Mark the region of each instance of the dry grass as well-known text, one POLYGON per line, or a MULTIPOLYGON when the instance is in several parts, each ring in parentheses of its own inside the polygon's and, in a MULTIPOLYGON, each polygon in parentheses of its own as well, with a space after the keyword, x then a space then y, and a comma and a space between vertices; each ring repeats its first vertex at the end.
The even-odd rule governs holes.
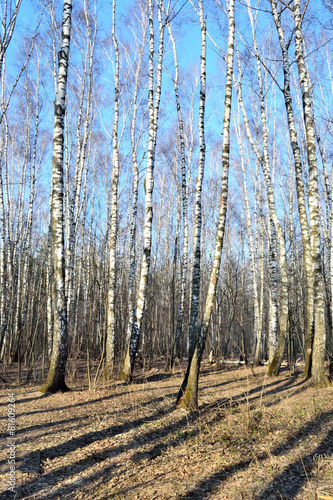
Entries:
MULTIPOLYGON (((115 383, 89 391, 87 381, 84 388, 72 377, 72 392, 41 398, 37 386, 18 386, 13 390, 16 394, 17 498, 54 499, 188 499, 286 499, 313 500, 333 496, 332 389, 316 389, 299 377, 290 377, 286 370, 276 379, 267 379, 264 367, 256 369, 256 376, 246 367, 217 370, 205 365, 200 378, 200 411, 193 415, 174 407, 175 398, 182 379, 183 365, 173 377, 163 373, 161 361, 148 372, 138 371, 133 384, 115 383)), ((0 498, 10 498, 6 485, 6 475, 8 471, 6 441, 7 387, 1 390, 3 444, 0 467, 2 482, 0 498)), ((91 370, 90 388, 94 378, 91 370)), ((76 367, 76 374, 80 374, 80 367, 76 367)))

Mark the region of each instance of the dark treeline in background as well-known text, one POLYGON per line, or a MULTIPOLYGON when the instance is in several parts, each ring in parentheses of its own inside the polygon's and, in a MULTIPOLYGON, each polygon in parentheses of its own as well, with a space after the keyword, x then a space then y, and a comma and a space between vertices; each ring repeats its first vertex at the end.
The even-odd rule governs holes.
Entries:
MULTIPOLYGON (((44 1, 1 0, 0 95, 0 359, 5 367, 13 362, 50 369, 43 391, 65 390, 66 357, 102 360, 104 374, 130 381, 138 351, 146 367, 157 357, 164 357, 166 370, 172 371, 177 358, 188 358, 189 368, 179 398, 183 397, 193 357, 216 359, 235 358, 258 364, 268 360, 268 375, 278 375, 284 355, 292 371, 297 357, 303 359, 305 375, 321 387, 329 384, 325 363, 332 372, 333 228, 332 178, 333 5, 330 0, 313 1, 239 0, 180 1, 154 0, 105 2, 100 0, 44 1)), ((196 407, 197 394, 186 399, 185 405, 196 407)))

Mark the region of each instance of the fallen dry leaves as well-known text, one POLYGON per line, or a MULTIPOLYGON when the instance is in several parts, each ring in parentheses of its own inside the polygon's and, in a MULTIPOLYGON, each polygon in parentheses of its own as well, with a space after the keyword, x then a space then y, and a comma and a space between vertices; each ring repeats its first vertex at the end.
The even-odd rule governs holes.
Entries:
MULTIPOLYGON (((129 385, 113 382, 110 386, 91 391, 82 387, 82 380, 68 393, 42 397, 37 386, 20 386, 10 389, 16 393, 16 468, 17 498, 36 499, 130 499, 220 499, 227 500, 250 499, 265 500, 272 499, 325 500, 333 497, 333 405, 332 388, 317 390, 299 376, 291 378, 286 370, 276 380, 265 377, 265 367, 257 368, 255 378, 248 367, 216 369, 205 365, 200 379, 200 410, 195 415, 174 407, 175 398, 182 379, 183 365, 175 375, 163 374, 162 361, 147 373, 137 372, 135 382, 129 385)), ((0 466, 1 481, 0 499, 14 497, 6 490, 7 456, 6 412, 8 387, 0 391, 2 412, 1 429, 2 446, 0 466)))

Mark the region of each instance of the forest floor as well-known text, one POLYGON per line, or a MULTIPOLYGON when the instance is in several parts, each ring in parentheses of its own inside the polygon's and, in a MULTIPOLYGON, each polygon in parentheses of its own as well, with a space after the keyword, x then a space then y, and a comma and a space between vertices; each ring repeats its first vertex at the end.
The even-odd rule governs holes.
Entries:
POLYGON ((186 364, 179 366, 173 375, 165 374, 161 360, 148 371, 136 370, 134 383, 127 385, 116 381, 89 391, 88 383, 72 374, 68 381, 72 391, 42 398, 37 385, 2 384, 0 392, 1 416, 0 499, 126 499, 218 499, 229 500, 248 499, 267 500, 271 499, 328 500, 333 499, 333 389, 315 389, 297 373, 292 377, 285 368, 277 379, 266 378, 266 367, 256 368, 253 374, 250 368, 229 366, 218 369, 214 366, 204 365, 200 377, 199 410, 195 415, 175 407, 175 400, 186 364), (7 405, 9 392, 14 392, 16 401, 16 496, 7 490, 9 447, 7 405))

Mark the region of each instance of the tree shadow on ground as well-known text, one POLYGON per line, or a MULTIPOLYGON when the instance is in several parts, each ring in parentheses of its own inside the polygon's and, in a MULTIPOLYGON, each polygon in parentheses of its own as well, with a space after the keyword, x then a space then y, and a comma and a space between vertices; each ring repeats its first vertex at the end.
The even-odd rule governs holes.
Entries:
POLYGON ((282 497, 286 499, 293 499, 297 493, 301 490, 302 486, 308 481, 308 477, 316 466, 315 458, 320 455, 333 454, 333 428, 332 428, 314 451, 298 459, 288 466, 282 473, 277 476, 275 480, 264 489, 257 498, 257 500, 266 500, 272 492, 276 492, 282 497))
MULTIPOLYGON (((16 406, 23 403, 29 403, 33 401, 33 400, 37 400, 40 399, 40 395, 29 398, 21 399, 15 398, 15 406, 16 406)), ((9 402, 7 397, 5 395, 4 397, 5 401, 6 402, 0 403, 0 407, 3 406, 7 406, 9 402)), ((15 387, 13 390, 13 388, 9 389, 9 387, 7 393, 12 393, 15 391, 15 387)))
MULTIPOLYGON (((186 372, 186 368, 183 372, 175 373, 156 373, 149 375, 138 375, 134 377, 133 382, 135 384, 143 384, 153 382, 158 382, 163 380, 167 380, 172 378, 175 379, 182 378, 186 372)), ((234 370, 227 370, 207 369, 201 371, 201 378, 208 375, 219 373, 226 373, 234 370)), ((235 382, 234 378, 233 380, 223 382, 220 384, 211 385, 203 387, 200 387, 200 391, 208 388, 215 388, 220 386, 224 386, 235 382)), ((236 380, 240 382, 247 379, 249 377, 243 377, 236 380)), ((123 385, 126 385, 125 381, 123 385)))
MULTIPOLYGON (((36 471, 39 476, 31 479, 17 489, 18 498, 26 498, 27 494, 36 494, 45 488, 46 484, 56 489, 48 497, 43 494, 43 498, 51 498, 55 495, 66 495, 78 488, 82 488, 92 481, 97 481, 105 474, 113 474, 117 464, 107 465, 101 470, 89 474, 88 478, 82 478, 80 484, 75 486, 75 479, 71 480, 71 484, 56 486, 60 478, 64 481, 93 467, 96 463, 117 457, 125 451, 134 450, 150 442, 153 446, 143 452, 138 450, 130 459, 134 462, 152 460, 171 447, 175 447, 180 444, 180 440, 184 441, 198 433, 197 429, 192 429, 191 433, 187 432, 186 428, 189 423, 193 424, 197 418, 209 413, 213 409, 232 404, 239 404, 249 400, 249 395, 254 395, 251 402, 257 400, 261 395, 276 394, 288 389, 294 379, 272 381, 268 384, 244 392, 231 398, 225 398, 221 400, 214 406, 205 404, 200 407, 200 411, 195 414, 178 415, 173 422, 158 429, 155 428, 136 437, 132 438, 124 444, 119 444, 111 438, 133 429, 138 429, 145 424, 151 424, 163 418, 166 413, 171 413, 174 406, 170 405, 165 409, 164 413, 159 410, 148 416, 144 416, 133 421, 111 426, 106 429, 88 433, 70 440, 64 443, 50 447, 40 451, 40 470, 36 471), (103 447, 102 452, 95 453, 86 449, 86 457, 71 464, 62 465, 56 469, 43 474, 42 465, 47 460, 66 456, 71 453, 82 450, 97 441, 111 440, 103 447)), ((225 469, 224 474, 231 474, 237 466, 240 470, 247 467, 253 460, 247 460, 225 469)), ((19 458, 26 464, 34 459, 36 452, 31 452, 19 458)), ((96 402, 109 399, 120 394, 116 394, 94 400, 96 402)), ((155 400, 148 400, 138 406, 152 405, 155 400)), ((168 395, 155 398, 157 403, 165 399, 168 395)), ((73 406, 82 406, 90 401, 73 406)), ((201 495, 195 498, 206 498, 201 495)), ((214 483, 218 480, 214 478, 214 483)))
MULTIPOLYGON (((117 435, 142 425, 159 419, 163 413, 158 408, 157 412, 150 416, 145 416, 133 422, 126 422, 117 426, 112 426, 103 430, 85 434, 60 445, 57 445, 43 450, 42 453, 52 459, 58 457, 65 455, 78 449, 89 445, 93 442, 117 435)), ((219 409, 231 406, 237 406, 246 401, 250 401, 248 396, 258 392, 262 393, 263 388, 259 386, 247 392, 244 392, 231 398, 223 398, 212 404, 204 404, 200 406, 200 415, 203 416, 207 412, 219 408, 219 409)), ((166 398, 175 396, 175 392, 138 403, 138 407, 142 408, 163 402, 166 398)), ((18 433, 22 433, 38 428, 52 427, 60 424, 66 421, 57 421, 26 428, 18 431, 18 433)), ((265 392, 264 395, 275 394, 284 390, 292 383, 292 379, 288 379, 284 386, 265 392)), ((273 381, 265 386, 265 388, 277 385, 283 381, 273 381)), ((110 399, 113 395, 91 401, 89 403, 97 402, 110 399)), ((121 410, 124 415, 129 411, 133 410, 132 406, 121 410)), ((197 414, 186 416, 186 422, 193 418, 196 419, 197 414)), ((72 408, 83 406, 86 403, 81 403, 69 407, 72 408)), ((29 459, 29 454, 20 457, 25 461, 29 459)), ((251 402, 255 401, 259 396, 251 398, 251 402)), ((56 408, 58 411, 68 407, 56 408)), ((73 419, 69 419, 68 422, 75 421, 75 416, 73 419)), ((2 460, 0 466, 6 462, 2 460)), ((172 403, 170 410, 174 408, 172 403)), ((51 409, 42 411, 53 411, 51 409)), ((79 416, 80 420, 84 417, 79 416)), ((164 435, 163 428, 162 435, 164 435)))
MULTIPOLYGON (((76 404, 69 404, 65 406, 59 407, 54 407, 50 405, 48 409, 35 410, 28 412, 20 413, 16 413, 16 417, 33 415, 38 414, 46 413, 54 411, 62 411, 68 409, 77 408, 90 405, 96 403, 106 400, 109 400, 114 398, 120 396, 127 394, 127 391, 122 393, 116 393, 108 395, 88 401, 84 401, 76 404)), ((40 396, 35 399, 42 399, 43 395, 40 395, 40 396)), ((66 393, 69 394, 71 393, 66 393)))
POLYGON ((135 377, 134 376, 133 383, 136 384, 140 384, 152 382, 156 382, 164 380, 167 380, 171 378, 177 378, 177 375, 172 373, 153 373, 155 374, 147 375, 143 375, 135 377))
MULTIPOLYGON (((306 462, 307 472, 313 468, 314 464, 313 458, 318 454, 324 454, 332 452, 333 448, 333 444, 332 440, 333 434, 332 428, 316 449, 312 452, 300 458, 292 464, 287 467, 281 474, 256 497, 257 500, 267 500, 272 492, 280 491, 281 495, 287 495, 282 498, 293 499, 295 495, 308 480, 303 466, 306 462), (302 469, 303 473, 294 484, 290 484, 295 480, 295 474, 299 474, 302 469), (287 496, 292 494, 294 496, 287 496)), ((204 500, 220 487, 226 478, 236 473, 244 470, 253 462, 253 458, 249 458, 227 467, 213 474, 208 478, 200 482, 195 488, 188 492, 185 496, 181 496, 179 500, 193 499, 204 500)), ((291 437, 289 437, 277 446, 271 450, 271 454, 277 456, 283 455, 287 449, 294 448, 298 445, 300 439, 304 438, 306 435, 315 433, 324 423, 331 420, 333 415, 333 411, 329 411, 315 417, 291 437)), ((264 452, 256 455, 256 459, 259 463, 268 458, 268 454, 264 452)))
MULTIPOLYGON (((117 448, 111 447, 104 447, 102 452, 97 454, 92 454, 87 458, 80 460, 70 467, 63 467, 42 476, 43 478, 42 488, 39 486, 41 481, 37 480, 24 486, 18 492, 18 498, 24 498, 29 490, 29 494, 36 492, 45 487, 45 483, 55 484, 60 476, 65 479, 76 474, 80 474, 85 470, 92 467, 96 462, 103 461, 121 454, 129 449, 139 448, 142 444, 137 438, 125 445, 121 445, 117 448)), ((200 432, 198 428, 190 433, 184 432, 179 434, 178 429, 188 424, 188 417, 186 416, 179 421, 164 428, 162 432, 164 437, 170 434, 178 434, 166 443, 158 444, 146 452, 142 452, 138 451, 131 459, 133 463, 142 462, 143 467, 147 462, 156 458, 169 448, 179 446, 180 440, 186 440, 189 436, 194 437, 200 432)), ((113 473, 117 475, 118 467, 121 463, 121 458, 120 461, 109 466, 104 467, 102 471, 94 472, 80 481, 80 488, 88 487, 92 482, 107 478, 109 481, 112 477, 113 473)), ((50 500, 53 498, 62 498, 66 495, 69 495, 65 498, 71 498, 71 495, 76 488, 71 485, 61 486, 49 495, 43 496, 44 500, 50 500)), ((156 428, 148 434, 148 438, 153 436, 156 432, 156 428)), ((120 494, 126 494, 126 490, 122 490, 120 494)), ((197 414, 194 419, 199 415, 197 414)))
MULTIPOLYGON (((91 419, 91 414, 86 415, 79 415, 70 419, 61 420, 38 424, 28 427, 24 427, 15 430, 15 435, 25 434, 27 432, 32 432, 39 429, 51 428, 65 423, 73 423, 78 420, 82 421, 83 420, 91 419)), ((136 405, 140 407, 140 408, 144 408, 148 406, 155 405, 162 402, 166 399, 170 397, 175 399, 177 392, 173 392, 168 394, 150 399, 146 401, 142 401, 136 405)), ((134 410, 133 405, 127 407, 120 410, 119 413, 125 415, 134 410)), ((107 412, 108 418, 119 410, 109 411, 107 412)), ((9 434, 7 433, 0 434, 0 439, 6 438, 9 434)), ((0 461, 0 465, 4 462, 0 461)), ((78 427, 81 427, 86 424, 82 424, 84 425, 78 427)), ((48 433, 49 436, 51 433, 48 433)), ((75 405, 72 406, 75 407, 75 405)))
MULTIPOLYGON (((73 417, 73 418, 39 424, 34 425, 29 427, 17 428, 15 430, 15 435, 16 437, 20 435, 28 432, 32 432, 38 430, 42 430, 44 431, 42 435, 45 436, 45 430, 49 428, 55 427, 61 425, 67 424, 66 429, 68 430, 70 428, 68 424, 75 423, 78 419, 78 417, 73 417)), ((84 416, 80 416, 80 421, 84 420, 85 421, 92 417, 89 414, 84 416)), ((8 437, 8 433, 0 433, 0 439, 4 439, 8 437)), ((52 431, 47 434, 48 436, 52 435, 52 431)), ((87 424, 85 423, 79 426, 79 428, 87 424)), ((33 438, 37 437, 35 434, 33 438)), ((0 465, 4 462, 2 461, 0 465)))
MULTIPOLYGON (((42 483, 39 477, 33 479, 17 489, 17 498, 23 498, 28 494, 35 494, 39 491, 45 488, 45 484, 53 485, 57 483, 60 477, 64 480, 76 474, 82 473, 86 469, 93 466, 98 461, 105 460, 118 456, 126 450, 132 450, 138 448, 143 444, 138 436, 127 443, 117 446, 113 446, 114 443, 107 447, 103 447, 102 453, 97 454, 91 453, 86 457, 70 465, 63 466, 46 474, 42 474, 42 483)), ((40 451, 40 464, 47 459, 51 460, 69 454, 99 441, 114 437, 124 432, 141 426, 142 424, 151 423, 161 418, 161 413, 157 412, 149 417, 144 417, 133 422, 111 427, 107 429, 90 433, 71 440, 59 445, 40 451)), ((189 421, 194 421, 198 415, 186 415, 181 418, 164 427, 158 432, 159 438, 168 436, 170 434, 176 433, 178 429, 187 425, 189 421)), ((155 446, 151 458, 155 458, 160 454, 162 450, 170 446, 177 446, 179 443, 179 435, 164 446, 160 445, 159 453, 155 446)), ((35 452, 31 452, 20 458, 25 466, 34 459, 35 452)), ((149 441, 156 438, 157 430, 154 428, 143 436, 145 441, 149 441)), ((138 453, 135 457, 136 462, 145 458, 138 453)), ((114 469, 115 465, 111 465, 110 470, 114 469)), ((69 491, 74 488, 70 486, 69 491)), ((41 475, 41 470, 37 473, 41 475)), ((66 486, 65 491, 69 490, 66 486)), ((91 481, 90 475, 88 480, 91 481)), ((1 499, 6 497, 0 496, 1 499)), ((184 438, 188 436, 184 434, 184 438)))
MULTIPOLYGON (((290 386, 295 386, 295 378, 289 378, 287 379, 281 379, 272 381, 268 384, 262 385, 228 398, 223 398, 213 402, 214 403, 203 403, 199 408, 201 412, 205 411, 207 409, 219 409, 231 405, 239 405, 246 402, 253 404, 257 400, 270 395, 277 395, 289 389, 290 386), (260 393, 258 395, 253 397, 256 393, 260 393), (270 388, 270 390, 266 389, 270 388)), ((297 385, 299 390, 303 390, 307 387, 303 378, 297 385)), ((267 407, 276 404, 267 402, 265 405, 267 407)))
MULTIPOLYGON (((126 422, 117 426, 112 426, 103 430, 85 434, 60 445, 54 446, 43 450, 42 453, 48 454, 52 459, 74 451, 79 448, 89 445, 93 442, 122 433, 146 423, 159 419, 163 414, 159 408, 157 411, 151 416, 145 416, 133 422, 126 422), (62 452, 63 449, 65 453, 62 452)), ((84 418, 91 418, 91 414, 85 417, 80 416, 67 420, 50 422, 45 424, 39 424, 28 428, 18 429, 15 434, 22 434, 36 429, 56 426, 62 423, 71 422, 78 419, 81 420, 84 418)), ((176 392, 165 395, 156 397, 139 403, 138 405, 141 409, 153 405, 157 405, 162 402, 167 398, 172 396, 174 400, 176 396, 176 392)), ((133 406, 130 406, 121 410, 124 415, 130 411, 133 411, 133 406)), ((29 460, 29 454, 21 456, 21 459, 25 460, 29 460)), ((4 464, 6 460, 0 461, 0 466, 4 464)), ((82 405, 81 404, 73 405, 73 408, 82 405)), ((101 401, 98 399, 93 402, 98 402, 101 401)), ((101 400, 107 399, 107 398, 101 398, 101 400)), ((7 437, 5 433, 2 436, 7 437)), ((112 415, 113 411, 108 414, 112 415)), ((172 409, 174 405, 170 405, 172 409)), ((57 407, 57 411, 61 409, 57 407)), ((47 411, 53 411, 51 409, 47 411)))
MULTIPOLYGON (((200 386, 200 392, 206 390, 216 390, 216 388, 220 387, 224 387, 228 385, 237 383, 241 384, 243 381, 248 380, 249 377, 246 376, 238 379, 233 379, 222 382, 217 384, 201 385, 200 386)), ((264 378, 264 377, 265 376, 261 377, 264 378)))
MULTIPOLYGON (((29 412, 21 413, 16 413, 16 417, 26 416, 33 415, 41 413, 46 413, 56 411, 62 411, 68 409, 78 408, 105 401, 126 395, 128 395, 130 391, 125 391, 117 393, 118 392, 100 397, 101 398, 92 399, 88 401, 84 401, 79 403, 66 405, 61 407, 54 407, 50 405, 48 409, 34 410, 29 412)), ((178 386, 175 384, 175 391, 178 390, 178 386)), ((40 396, 35 399, 37 400, 39 399, 44 396, 40 396)), ((160 390, 167 387, 160 387, 160 390)), ((152 390, 156 390, 153 387, 152 390)), ((144 389, 147 391, 149 389, 144 389)))

